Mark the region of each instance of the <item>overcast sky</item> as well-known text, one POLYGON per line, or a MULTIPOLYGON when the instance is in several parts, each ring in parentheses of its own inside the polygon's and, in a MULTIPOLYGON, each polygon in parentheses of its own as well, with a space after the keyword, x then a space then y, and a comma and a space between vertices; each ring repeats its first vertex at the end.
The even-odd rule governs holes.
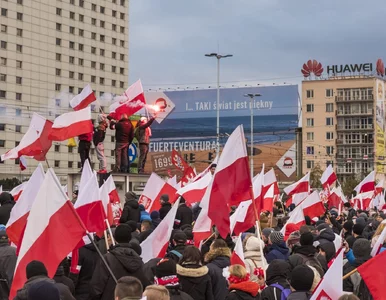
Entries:
POLYGON ((240 85, 248 81, 264 83, 263 79, 279 84, 285 82, 299 83, 302 79, 300 71, 302 64, 313 57, 324 65, 346 63, 376 62, 377 58, 386 59, 385 19, 386 13, 386 6, 382 0, 367 1, 359 0, 327 0, 321 1, 299 0, 192 0, 130 0, 129 69, 130 83, 141 77, 144 88, 193 87, 214 85, 216 81, 216 70, 215 59, 203 57, 205 53, 212 52, 230 53, 235 57, 222 60, 221 69, 221 80, 225 86, 240 85))

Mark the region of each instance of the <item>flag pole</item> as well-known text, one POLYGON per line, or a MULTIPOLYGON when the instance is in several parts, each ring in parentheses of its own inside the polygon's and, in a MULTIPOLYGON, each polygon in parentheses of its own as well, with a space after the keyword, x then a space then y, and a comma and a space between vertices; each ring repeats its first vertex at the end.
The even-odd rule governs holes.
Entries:
POLYGON ((107 252, 109 250, 108 239, 107 232, 108 231, 104 230, 104 235, 107 252))
POLYGON ((358 272, 357 268, 353 269, 355 270, 350 271, 350 272, 343 276, 342 280, 345 280, 346 279, 357 272, 358 272))
POLYGON ((45 160, 48 168, 50 168, 49 162, 48 161, 46 157, 45 160))
POLYGON ((113 246, 117 245, 116 244, 114 239, 113 236, 110 225, 107 219, 105 219, 106 224, 109 231, 109 233, 111 237, 113 246))

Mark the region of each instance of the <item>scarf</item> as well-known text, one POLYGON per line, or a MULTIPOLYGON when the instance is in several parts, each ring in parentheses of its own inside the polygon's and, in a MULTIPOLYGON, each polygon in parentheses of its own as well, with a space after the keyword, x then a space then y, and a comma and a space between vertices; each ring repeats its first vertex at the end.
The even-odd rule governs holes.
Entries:
POLYGON ((157 285, 165 286, 169 287, 178 286, 179 284, 179 280, 177 276, 175 275, 169 275, 171 276, 166 276, 158 278, 156 276, 154 279, 154 283, 157 285))

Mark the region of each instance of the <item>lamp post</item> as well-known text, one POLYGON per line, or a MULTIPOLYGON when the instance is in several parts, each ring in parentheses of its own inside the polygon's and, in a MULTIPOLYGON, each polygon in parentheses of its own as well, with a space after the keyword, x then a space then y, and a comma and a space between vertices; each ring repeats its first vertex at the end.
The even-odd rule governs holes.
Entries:
POLYGON ((251 178, 253 178, 254 174, 254 170, 253 153, 253 149, 254 144, 253 133, 254 129, 253 128, 253 115, 254 117, 253 108, 253 100, 255 97, 259 97, 262 95, 260 94, 256 94, 248 93, 250 94, 245 94, 244 97, 249 97, 250 99, 250 104, 251 122, 251 131, 250 133, 251 137, 250 156, 250 166, 251 178))
POLYGON ((232 57, 233 55, 231 54, 223 55, 216 53, 211 53, 209 54, 205 54, 206 57, 215 57, 217 60, 217 106, 216 104, 217 116, 216 135, 216 154, 218 157, 219 153, 220 147, 219 141, 220 121, 220 112, 219 108, 220 98, 220 60, 223 58, 232 57))

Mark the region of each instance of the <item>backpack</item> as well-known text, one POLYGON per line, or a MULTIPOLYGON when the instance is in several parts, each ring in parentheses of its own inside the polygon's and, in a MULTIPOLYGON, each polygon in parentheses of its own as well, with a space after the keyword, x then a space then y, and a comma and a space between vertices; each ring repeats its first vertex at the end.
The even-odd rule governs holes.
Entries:
POLYGON ((321 278, 323 278, 325 272, 324 271, 322 267, 322 266, 317 258, 318 253, 313 256, 311 256, 311 257, 300 254, 298 254, 302 259, 302 264, 309 266, 310 266, 316 269, 320 275, 321 278))
MULTIPOLYGON (((291 293, 291 290, 288 288, 285 289, 285 288, 280 285, 276 283, 277 284, 271 284, 270 286, 275 288, 279 288, 277 289, 281 290, 281 299, 279 300, 286 300, 291 293)), ((276 296, 276 293, 274 289, 274 292, 275 300, 278 300, 276 296)))

